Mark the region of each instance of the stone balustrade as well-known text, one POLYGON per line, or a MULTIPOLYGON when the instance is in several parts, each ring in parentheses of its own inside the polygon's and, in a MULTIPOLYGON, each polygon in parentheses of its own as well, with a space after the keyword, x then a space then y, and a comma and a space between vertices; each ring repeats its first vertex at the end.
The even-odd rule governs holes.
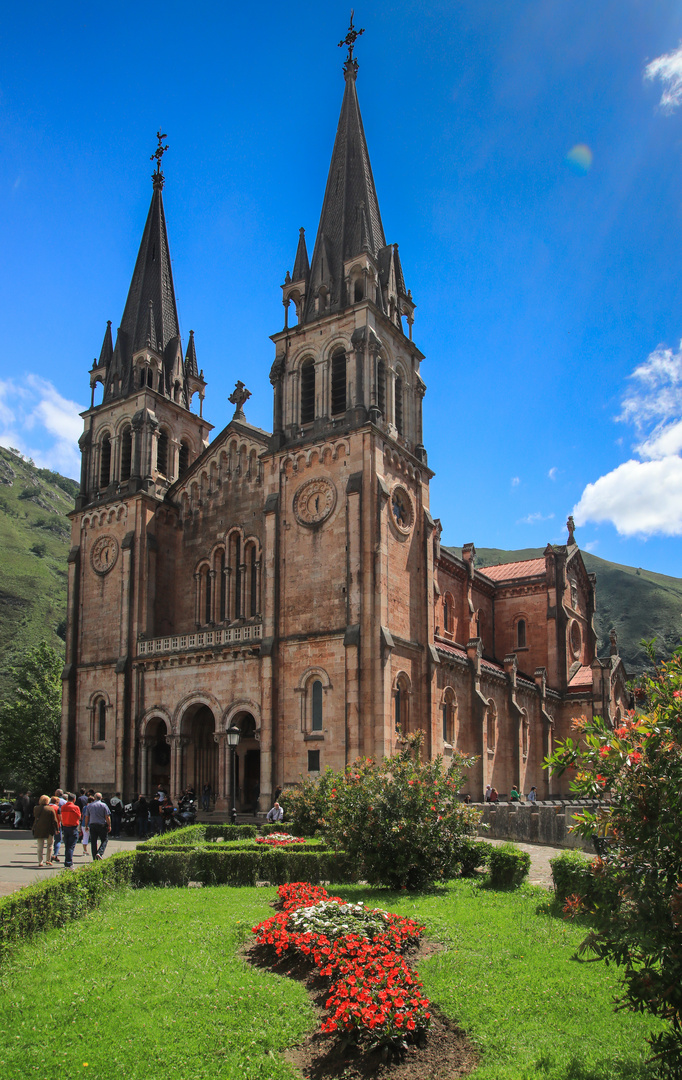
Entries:
POLYGON ((209 648, 257 643, 261 642, 263 629, 262 622, 224 628, 198 631, 193 633, 171 635, 139 640, 137 644, 137 657, 183 653, 209 648))

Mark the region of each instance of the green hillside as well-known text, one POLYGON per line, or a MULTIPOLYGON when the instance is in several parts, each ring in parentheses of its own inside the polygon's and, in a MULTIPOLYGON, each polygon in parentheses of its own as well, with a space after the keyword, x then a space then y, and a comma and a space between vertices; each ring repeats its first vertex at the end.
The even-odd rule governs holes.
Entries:
MULTIPOLYGON (((597 607, 595 619, 599 655, 609 654, 609 630, 614 626, 618 635, 619 651, 628 672, 634 674, 649 666, 646 655, 639 643, 642 639, 656 638, 656 651, 660 659, 667 659, 682 638, 682 579, 610 562, 582 550, 582 556, 587 570, 597 575, 597 607)), ((477 549, 476 566, 481 569, 501 563, 541 557, 544 549, 536 548, 511 551, 483 548, 477 549)), ((447 549, 461 558, 461 548, 451 547, 447 549)))
POLYGON ((67 559, 70 543, 70 522, 65 515, 72 509, 79 486, 74 481, 46 469, 40 469, 0 446, 0 699, 7 688, 7 670, 14 654, 44 638, 57 649, 64 649, 67 583, 67 559))

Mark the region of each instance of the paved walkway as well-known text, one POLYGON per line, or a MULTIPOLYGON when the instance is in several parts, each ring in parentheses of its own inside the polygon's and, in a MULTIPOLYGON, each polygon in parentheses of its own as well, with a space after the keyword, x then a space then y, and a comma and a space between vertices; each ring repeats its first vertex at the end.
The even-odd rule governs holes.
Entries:
MULTIPOLYGON (((51 877, 63 870, 63 845, 60 854, 62 861, 51 868, 39 868, 37 864, 36 843, 29 831, 0 830, 0 896, 7 895, 28 884, 51 877)), ((531 854, 529 882, 551 889, 552 881, 549 860, 564 849, 529 844, 517 843, 517 847, 531 854)), ((108 841, 105 857, 120 851, 133 849, 138 842, 136 837, 124 838, 108 841)), ((90 855, 83 856, 82 845, 78 843, 73 864, 78 867, 92 862, 90 855)), ((491 838, 490 843, 498 845, 506 841, 491 838)))
MULTIPOLYGON (((63 844, 60 853, 61 862, 53 864, 53 868, 38 868, 36 842, 30 831, 20 830, 0 830, 0 896, 8 895, 25 885, 51 877, 63 870, 63 844)), ((137 837, 110 840, 105 851, 105 857, 122 850, 131 850, 137 844, 137 837)), ((74 858, 74 865, 78 867, 91 862, 91 857, 83 855, 82 845, 78 843, 74 858)))

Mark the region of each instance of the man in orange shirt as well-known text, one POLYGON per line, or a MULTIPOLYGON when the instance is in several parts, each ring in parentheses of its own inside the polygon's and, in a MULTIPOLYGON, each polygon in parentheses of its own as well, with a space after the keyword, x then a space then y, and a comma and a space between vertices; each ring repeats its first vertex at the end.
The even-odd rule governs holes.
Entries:
POLYGON ((81 812, 80 808, 75 804, 75 795, 67 792, 65 802, 61 809, 62 830, 64 839, 65 857, 65 869, 73 869, 73 854, 77 843, 81 812))

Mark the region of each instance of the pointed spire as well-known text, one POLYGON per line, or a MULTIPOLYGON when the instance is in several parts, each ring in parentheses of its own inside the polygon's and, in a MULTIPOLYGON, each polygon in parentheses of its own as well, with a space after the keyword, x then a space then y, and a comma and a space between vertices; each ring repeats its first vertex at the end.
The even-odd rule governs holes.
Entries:
POLYGON ((152 348, 163 354, 172 338, 179 338, 179 325, 162 195, 163 175, 158 169, 153 175, 153 194, 115 346, 116 366, 121 376, 121 391, 124 395, 133 389, 132 366, 133 354, 151 343, 152 348))
POLYGON ((96 366, 99 367, 108 367, 113 357, 113 347, 111 327, 111 320, 108 320, 100 355, 99 361, 96 366))
POLYGON ((349 45, 349 57, 344 65, 345 89, 310 272, 312 288, 307 299, 305 321, 309 321, 315 315, 315 293, 322 283, 331 293, 331 307, 337 309, 347 301, 342 294, 344 262, 365 250, 375 258, 386 243, 356 90, 357 61, 352 56, 351 46, 359 34, 351 28, 348 37, 354 35, 353 40, 340 43, 349 45))
POLYGON ((187 350, 185 360, 185 376, 187 377, 191 376, 198 377, 198 367, 197 363, 194 339, 194 331, 190 330, 187 350))
POLYGON ((299 231, 299 240, 291 280, 296 281, 306 280, 310 270, 305 237, 305 230, 302 226, 299 231))

